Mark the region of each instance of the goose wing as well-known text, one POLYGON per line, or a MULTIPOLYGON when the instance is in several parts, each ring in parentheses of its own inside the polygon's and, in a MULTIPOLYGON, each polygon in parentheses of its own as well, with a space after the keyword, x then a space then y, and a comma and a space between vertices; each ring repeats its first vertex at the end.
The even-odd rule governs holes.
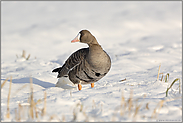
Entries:
POLYGON ((58 78, 65 76, 67 76, 69 71, 78 65, 85 59, 87 54, 88 54, 89 50, 89 48, 83 48, 81 49, 80 49, 75 52, 67 59, 62 67, 57 68, 52 71, 53 72, 57 72, 59 73, 57 77, 58 78))

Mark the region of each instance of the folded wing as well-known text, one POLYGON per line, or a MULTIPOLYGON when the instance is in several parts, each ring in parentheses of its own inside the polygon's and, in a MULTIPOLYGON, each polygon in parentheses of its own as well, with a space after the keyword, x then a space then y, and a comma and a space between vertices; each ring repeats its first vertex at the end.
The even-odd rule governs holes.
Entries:
POLYGON ((65 76, 67 76, 70 70, 71 70, 82 62, 85 58, 89 51, 89 48, 84 48, 80 49, 72 54, 66 61, 62 67, 57 68, 52 71, 53 72, 57 72, 59 73, 57 77, 58 78, 65 76))

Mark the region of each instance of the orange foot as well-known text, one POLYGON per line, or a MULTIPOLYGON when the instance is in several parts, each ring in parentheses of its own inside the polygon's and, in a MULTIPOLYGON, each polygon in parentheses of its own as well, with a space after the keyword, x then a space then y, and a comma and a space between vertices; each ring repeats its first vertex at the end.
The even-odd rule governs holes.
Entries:
POLYGON ((91 83, 91 88, 95 87, 94 86, 94 83, 91 83))
POLYGON ((78 84, 78 89, 81 90, 82 88, 81 84, 78 84))

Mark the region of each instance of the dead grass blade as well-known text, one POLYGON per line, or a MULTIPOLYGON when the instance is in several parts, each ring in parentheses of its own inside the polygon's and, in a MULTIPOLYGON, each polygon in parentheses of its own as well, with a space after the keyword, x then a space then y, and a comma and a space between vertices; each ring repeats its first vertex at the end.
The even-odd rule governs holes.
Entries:
POLYGON ((31 93, 30 98, 30 107, 29 112, 32 119, 34 119, 34 106, 33 93, 33 83, 32 85, 33 81, 32 83, 32 78, 30 78, 30 89, 31 93))
POLYGON ((121 80, 118 82, 126 81, 126 78, 121 80))
POLYGON ((165 82, 168 82, 169 80, 169 73, 167 73, 165 77, 165 82))
POLYGON ((133 117, 135 118, 138 113, 141 106, 142 105, 136 105, 135 112, 133 117))
POLYGON ((93 102, 92 109, 95 109, 96 107, 95 101, 93 99, 93 102))
POLYGON ((23 50, 22 55, 23 58, 27 58, 25 56, 26 53, 25 50, 23 50))
MULTIPOLYGON (((166 93, 166 98, 168 96, 168 92, 169 90, 173 85, 176 81, 179 81, 179 85, 180 87, 180 78, 178 78, 174 80, 171 84, 169 88, 167 88, 166 93)), ((179 89, 180 89, 181 88, 179 88, 179 89)), ((180 90, 179 91, 180 93, 180 90)))
POLYGON ((16 54, 17 59, 18 57, 18 55, 16 54))
POLYGON ((125 98, 123 93, 122 91, 121 101, 120 110, 120 114, 121 116, 124 115, 124 109, 126 106, 125 98))
POLYGON ((160 112, 160 110, 163 106, 164 102, 167 102, 165 100, 161 100, 157 105, 154 110, 152 114, 151 118, 156 118, 158 113, 160 112), (158 112, 157 113, 157 111, 158 111, 158 112))
POLYGON ((19 91, 26 87, 28 84, 26 84, 24 85, 17 90, 13 95, 12 97, 16 95, 19 91))
POLYGON ((163 81, 163 73, 159 73, 162 74, 161 81, 163 81))
POLYGON ((1 90, 5 84, 8 80, 10 78, 6 78, 6 80, 4 80, 4 81, 1 85, 1 90))
POLYGON ((70 91, 70 96, 72 99, 72 91, 70 91))
POLYGON ((156 118, 158 113, 159 113, 161 108, 162 108, 164 103, 167 102, 172 101, 177 99, 181 99, 183 97, 175 97, 177 98, 165 99, 167 100, 162 100, 158 103, 153 112, 151 118, 156 118))
POLYGON ((35 104, 36 105, 42 102, 44 100, 40 99, 36 101, 35 104))
POLYGON ((10 118, 10 114, 9 105, 10 99, 11 89, 12 79, 12 75, 10 78, 9 90, 7 102, 7 112, 6 117, 9 118, 10 118))
POLYGON ((55 118, 55 120, 56 118, 58 122, 62 122, 61 121, 58 117, 57 115, 51 115, 48 121, 49 122, 55 118))
POLYGON ((30 57, 30 53, 26 59, 27 61, 30 57))
POLYGON ((21 104, 19 102, 18 110, 19 108, 18 113, 18 121, 22 120, 21 119, 21 115, 22 116, 21 114, 22 112, 22 108, 23 108, 21 104))
POLYGON ((43 117, 46 113, 46 99, 47 95, 45 90, 44 95, 44 106, 42 110, 42 115, 43 117))
POLYGON ((130 94, 130 98, 128 100, 128 109, 129 115, 130 117, 131 113, 133 106, 133 91, 131 90, 130 94))
POLYGON ((66 116, 62 115, 62 122, 66 122, 65 117, 66 116))
POLYGON ((146 109, 149 110, 149 103, 146 104, 146 109))
POLYGON ((37 120, 38 117, 38 110, 36 106, 34 106, 35 116, 37 120))
POLYGON ((158 73, 157 80, 159 80, 159 77, 161 64, 160 63, 158 73))
POLYGON ((179 78, 179 95, 181 92, 181 83, 179 78))

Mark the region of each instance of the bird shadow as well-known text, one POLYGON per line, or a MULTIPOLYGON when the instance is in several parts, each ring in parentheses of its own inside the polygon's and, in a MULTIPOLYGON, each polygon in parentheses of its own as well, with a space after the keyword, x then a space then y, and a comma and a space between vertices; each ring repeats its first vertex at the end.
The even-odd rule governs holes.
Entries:
MULTIPOLYGON (((32 77, 32 81, 34 85, 35 84, 38 85, 44 88, 46 88, 55 87, 55 84, 48 82, 42 81, 38 79, 32 77)), ((17 84, 31 83, 30 82, 30 78, 28 77, 24 78, 16 79, 12 79, 12 83, 17 84)), ((2 80, 4 80, 3 78, 2 80)))

